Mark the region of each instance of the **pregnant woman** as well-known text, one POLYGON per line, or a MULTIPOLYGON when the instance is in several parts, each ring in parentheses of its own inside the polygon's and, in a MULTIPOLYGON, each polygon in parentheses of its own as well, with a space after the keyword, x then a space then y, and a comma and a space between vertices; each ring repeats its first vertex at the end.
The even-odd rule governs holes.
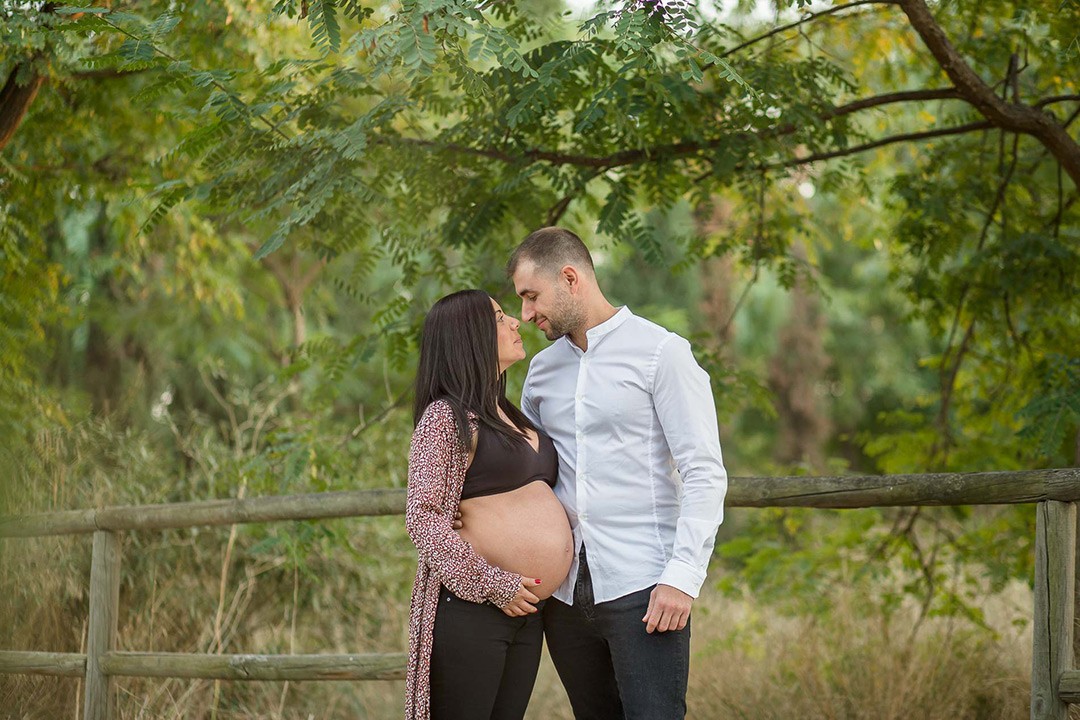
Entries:
POLYGON ((521 720, 536 677, 542 642, 542 620, 538 610, 567 575, 573 555, 572 535, 564 509, 551 490, 557 481, 558 459, 553 444, 505 396, 505 369, 526 356, 515 319, 503 313, 499 305, 483 291, 465 290, 446 296, 433 306, 424 323, 416 384, 415 427, 410 450, 406 526, 420 557, 412 595, 406 705, 406 720, 521 720), (460 511, 462 530, 454 530, 453 517, 460 511))

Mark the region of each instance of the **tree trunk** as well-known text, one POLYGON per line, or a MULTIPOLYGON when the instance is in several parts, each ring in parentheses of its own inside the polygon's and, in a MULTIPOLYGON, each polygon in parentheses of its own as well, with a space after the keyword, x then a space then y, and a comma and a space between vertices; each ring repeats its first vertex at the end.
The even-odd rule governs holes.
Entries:
MULTIPOLYGON (((814 289, 800 276, 791 292, 791 314, 787 324, 780 330, 777 350, 769 363, 768 384, 774 395, 777 418, 776 460, 785 464, 801 463, 817 471, 824 470, 825 448, 831 429, 831 422, 818 391, 825 381, 830 362, 824 343, 827 324, 814 289)), ((793 252, 804 259, 805 253, 800 246, 794 246, 793 252)))
POLYGON ((0 152, 4 149, 21 123, 45 78, 32 69, 26 82, 20 85, 17 80, 24 67, 33 65, 37 58, 33 58, 22 64, 18 65, 11 71, 3 88, 0 92, 0 152))
MULTIPOLYGON (((262 259, 262 263, 271 273, 279 284, 285 306, 292 318, 292 347, 297 348, 305 342, 307 337, 306 322, 303 310, 303 299, 307 289, 318 276, 325 264, 325 260, 319 259, 305 269, 301 267, 301 256, 297 253, 286 260, 278 254, 272 254, 262 259)), ((283 357, 283 363, 287 361, 283 357)))
MULTIPOLYGON (((115 337, 101 321, 102 312, 96 308, 113 308, 118 299, 110 280, 110 274, 106 272, 93 276, 89 290, 92 305, 88 309, 88 323, 87 338, 83 363, 83 387, 89 390, 95 414, 108 414, 120 408, 123 390, 123 352, 121 348, 121 338, 115 337)), ((92 262, 108 256, 112 252, 106 205, 101 203, 95 224, 90 231, 88 259, 92 262)))
MULTIPOLYGON (((702 298, 699 309, 712 335, 710 339, 718 352, 728 360, 734 360, 733 346, 735 335, 734 313, 738 309, 731 292, 737 278, 734 260, 729 252, 721 256, 708 258, 700 264, 699 275, 702 287, 702 298)), ((721 237, 730 231, 732 210, 731 204, 714 197, 712 202, 704 204, 697 209, 695 216, 699 237, 721 237)))

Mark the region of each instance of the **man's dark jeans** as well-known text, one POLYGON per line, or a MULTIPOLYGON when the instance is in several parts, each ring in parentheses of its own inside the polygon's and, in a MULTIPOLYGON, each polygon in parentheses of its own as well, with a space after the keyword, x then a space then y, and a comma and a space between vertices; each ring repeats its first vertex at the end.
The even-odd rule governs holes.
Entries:
POLYGON ((689 661, 690 623, 681 631, 647 633, 642 619, 647 612, 652 586, 611 601, 596 604, 583 546, 580 567, 574 591, 574 605, 568 605, 551 597, 544 608, 544 627, 550 655, 567 692, 577 720, 678 720, 685 717, 689 661))

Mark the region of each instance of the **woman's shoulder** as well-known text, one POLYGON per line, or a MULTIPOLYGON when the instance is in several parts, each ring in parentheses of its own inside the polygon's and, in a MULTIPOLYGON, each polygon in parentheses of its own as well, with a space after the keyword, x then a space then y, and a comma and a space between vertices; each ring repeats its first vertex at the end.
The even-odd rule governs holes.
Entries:
MULTIPOLYGON (((444 427, 448 426, 456 428, 457 424, 455 411, 449 400, 441 398, 433 401, 425 408, 417 425, 417 429, 424 427, 444 427)), ((471 426, 476 423, 477 417, 474 412, 466 410, 466 414, 471 426)))
POLYGON ((442 399, 436 399, 427 405, 417 423, 416 430, 419 431, 426 429, 435 429, 455 425, 455 416, 453 408, 449 401, 442 399))
POLYGON ((451 404, 446 398, 438 398, 429 403, 422 414, 422 418, 435 417, 448 417, 453 415, 453 409, 451 404))

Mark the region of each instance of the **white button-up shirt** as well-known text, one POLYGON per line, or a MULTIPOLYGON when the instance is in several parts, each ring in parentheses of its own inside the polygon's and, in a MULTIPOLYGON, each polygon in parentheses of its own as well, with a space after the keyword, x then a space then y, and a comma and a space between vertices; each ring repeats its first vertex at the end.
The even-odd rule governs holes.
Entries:
POLYGON ((587 351, 582 351, 566 335, 533 357, 524 386, 520 408, 553 439, 561 464, 555 492, 567 511, 575 542, 575 558, 568 577, 553 595, 571 605, 581 543, 586 545, 596 603, 612 600, 661 582, 696 597, 705 578, 718 527, 722 521, 727 478, 722 459, 715 408, 708 375, 696 363, 687 340, 622 308, 611 318, 587 332, 587 351))

